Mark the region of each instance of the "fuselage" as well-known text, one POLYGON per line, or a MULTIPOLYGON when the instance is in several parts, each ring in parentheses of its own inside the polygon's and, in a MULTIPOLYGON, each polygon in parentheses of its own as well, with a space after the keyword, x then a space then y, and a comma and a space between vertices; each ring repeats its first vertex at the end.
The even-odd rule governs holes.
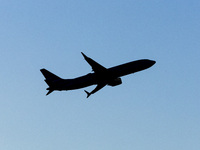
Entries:
POLYGON ((155 61, 150 60, 146 59, 144 59, 140 60, 134 61, 120 65, 113 67, 107 69, 106 71, 98 73, 90 73, 86 75, 77 78, 71 79, 61 79, 56 81, 55 83, 54 90, 71 90, 78 89, 93 85, 98 84, 104 82, 104 83, 108 83, 112 80, 119 78, 126 75, 130 74, 147 69, 155 64, 155 61))

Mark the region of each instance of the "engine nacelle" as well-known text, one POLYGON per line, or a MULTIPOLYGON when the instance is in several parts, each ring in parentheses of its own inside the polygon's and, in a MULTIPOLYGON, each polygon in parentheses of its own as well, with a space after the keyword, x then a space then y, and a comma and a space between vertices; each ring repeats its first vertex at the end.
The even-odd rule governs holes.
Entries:
POLYGON ((121 78, 117 78, 113 80, 112 80, 107 84, 111 86, 116 86, 122 84, 122 82, 121 78))

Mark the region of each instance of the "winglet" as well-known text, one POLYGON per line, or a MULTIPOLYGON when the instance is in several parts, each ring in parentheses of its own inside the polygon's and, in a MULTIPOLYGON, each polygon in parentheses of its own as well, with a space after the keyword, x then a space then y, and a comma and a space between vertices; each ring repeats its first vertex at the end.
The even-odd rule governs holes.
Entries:
POLYGON ((88 92, 89 91, 83 90, 86 92, 87 96, 87 98, 92 94, 88 92))

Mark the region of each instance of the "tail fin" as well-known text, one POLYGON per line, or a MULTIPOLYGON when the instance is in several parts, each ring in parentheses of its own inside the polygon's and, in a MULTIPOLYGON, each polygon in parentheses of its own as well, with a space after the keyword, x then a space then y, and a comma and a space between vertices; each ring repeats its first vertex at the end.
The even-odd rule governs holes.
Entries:
POLYGON ((61 78, 52 73, 45 69, 42 69, 40 70, 45 78, 45 82, 49 85, 49 88, 46 89, 49 90, 47 94, 45 95, 47 95, 54 91, 53 86, 54 86, 53 82, 56 80, 62 79, 61 78))
POLYGON ((45 69, 42 69, 40 70, 45 78, 49 80, 54 80, 61 79, 61 78, 52 73, 45 69))

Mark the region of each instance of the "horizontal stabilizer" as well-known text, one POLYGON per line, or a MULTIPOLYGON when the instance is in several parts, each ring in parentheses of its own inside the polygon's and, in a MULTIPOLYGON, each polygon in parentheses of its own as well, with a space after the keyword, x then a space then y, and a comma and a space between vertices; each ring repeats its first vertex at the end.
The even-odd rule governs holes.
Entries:
POLYGON ((51 90, 50 88, 48 92, 46 95, 46 96, 53 92, 52 88, 51 90))

